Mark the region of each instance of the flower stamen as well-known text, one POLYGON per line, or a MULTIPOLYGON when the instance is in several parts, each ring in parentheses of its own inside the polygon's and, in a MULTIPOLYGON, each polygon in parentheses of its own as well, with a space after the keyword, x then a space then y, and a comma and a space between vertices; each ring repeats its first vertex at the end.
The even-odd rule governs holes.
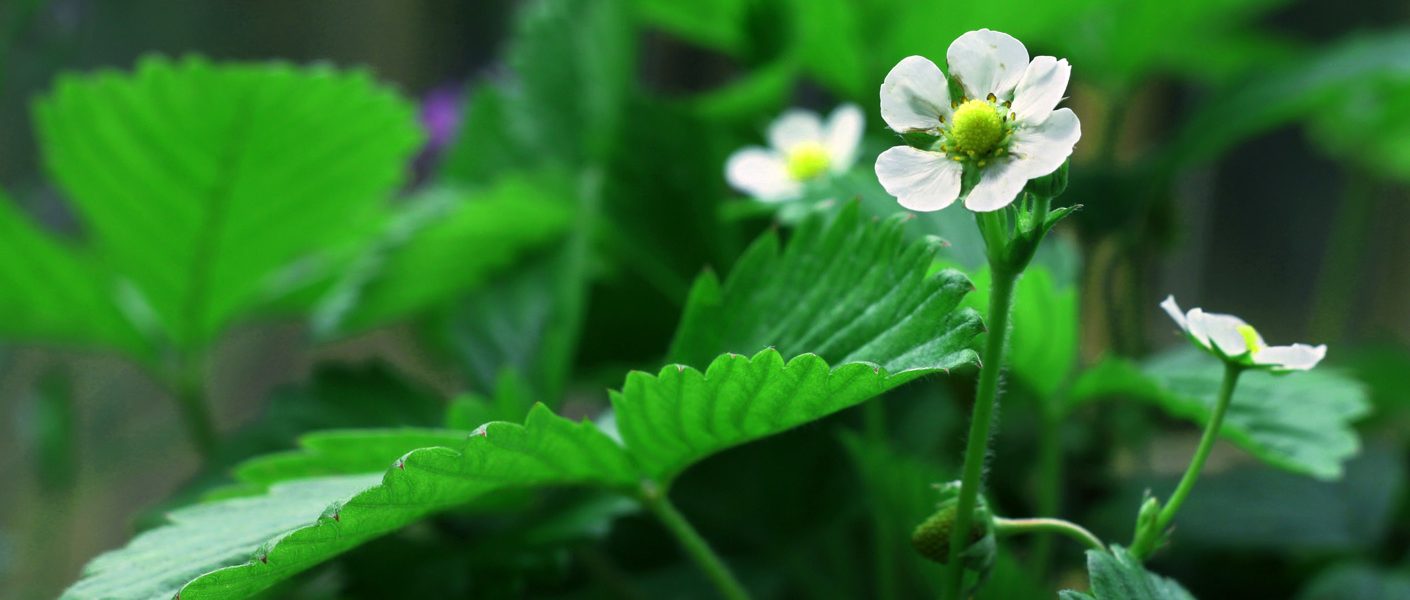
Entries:
POLYGON ((787 152, 786 161, 786 166, 789 176, 797 181, 805 181, 813 179, 825 173, 829 170, 831 163, 830 155, 826 147, 818 142, 804 142, 793 147, 787 152))

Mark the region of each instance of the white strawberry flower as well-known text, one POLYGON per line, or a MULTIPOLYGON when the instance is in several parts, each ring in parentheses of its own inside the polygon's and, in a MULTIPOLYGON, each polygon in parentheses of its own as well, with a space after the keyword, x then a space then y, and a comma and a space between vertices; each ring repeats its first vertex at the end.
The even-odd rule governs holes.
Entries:
POLYGON ((769 148, 753 146, 738 150, 728 159, 725 171, 726 179, 731 186, 763 202, 782 202, 800 197, 808 184, 831 174, 845 172, 855 164, 857 150, 864 127, 864 112, 855 104, 845 104, 835 108, 825 123, 817 113, 801 109, 790 109, 772 123, 768 131, 769 148))
POLYGON ((1298 343, 1286 346, 1269 346, 1254 328, 1241 319, 1231 315, 1205 312, 1198 307, 1183 313, 1173 297, 1169 296, 1160 305, 1195 344, 1222 359, 1248 367, 1280 372, 1309 370, 1315 366, 1326 356, 1326 345, 1312 346, 1298 343))
POLYGON ((874 169, 882 185, 903 207, 918 211, 937 211, 953 203, 960 195, 967 170, 975 183, 964 200, 967 209, 979 212, 995 211, 1011 204, 1029 180, 1051 174, 1067 160, 1081 135, 1078 117, 1068 108, 1056 109, 1067 88, 1071 68, 1067 61, 1041 55, 1031 61, 1023 43, 1004 33, 983 29, 963 34, 948 47, 947 58, 950 74, 963 94, 952 98, 948 79, 932 61, 915 55, 901 60, 884 79, 880 92, 882 118, 899 134, 923 133, 924 147, 896 146, 879 155, 874 169))

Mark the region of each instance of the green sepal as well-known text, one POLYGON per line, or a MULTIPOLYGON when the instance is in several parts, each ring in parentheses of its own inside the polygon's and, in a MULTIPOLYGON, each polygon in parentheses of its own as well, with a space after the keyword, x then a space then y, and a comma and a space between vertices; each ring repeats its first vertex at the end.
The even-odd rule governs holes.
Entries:
POLYGON ((1069 178, 1069 167, 1070 161, 1066 161, 1050 174, 1029 180, 1025 187, 1026 192, 1035 196, 1051 199, 1059 196, 1067 189, 1069 178))

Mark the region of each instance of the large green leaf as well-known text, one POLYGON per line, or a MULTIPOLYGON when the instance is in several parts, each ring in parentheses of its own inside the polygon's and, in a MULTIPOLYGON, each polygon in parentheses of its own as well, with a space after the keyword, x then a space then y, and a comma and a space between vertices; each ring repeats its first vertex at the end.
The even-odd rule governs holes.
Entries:
POLYGON ((1175 581, 1152 573, 1146 570, 1140 561, 1131 556, 1125 548, 1112 545, 1110 553, 1097 550, 1087 550, 1087 560, 1091 589, 1091 594, 1065 590, 1060 593, 1061 600, 1195 600, 1193 596, 1175 581))
MULTIPOLYGON (((1325 369, 1279 376, 1257 371, 1242 374, 1220 433, 1224 437, 1272 466, 1323 479, 1337 479, 1343 472, 1342 463, 1360 449, 1359 439, 1351 424, 1368 413, 1369 406, 1364 389, 1359 383, 1325 369)), ((1224 371, 1217 360, 1193 349, 1182 349, 1157 356, 1140 367, 1122 359, 1108 358, 1080 376, 1069 395, 1074 402, 1083 402, 1102 396, 1124 396, 1154 404, 1172 415, 1204 425, 1212 409, 1224 371)))
POLYGON ((567 228, 573 213, 563 199, 571 194, 566 183, 551 177, 539 176, 536 180, 509 176, 484 190, 435 189, 418 198, 414 206, 392 221, 381 239, 340 282, 322 304, 315 318, 315 329, 323 335, 354 332, 387 324, 448 302, 484 281, 522 252, 555 239, 567 228))
MULTIPOLYGON (((205 531, 190 521, 175 525, 197 540, 207 535, 256 540, 246 550, 255 557, 242 565, 227 551, 212 561, 153 559, 164 571, 145 573, 156 587, 122 591, 125 596, 170 595, 183 579, 197 578, 181 590, 184 598, 245 596, 310 566, 434 512, 461 505, 498 490, 550 485, 587 484, 635 495, 644 481, 663 490, 683 469, 719 451, 786 430, 850 407, 915 378, 974 362, 967 345, 982 327, 973 311, 955 309, 969 284, 954 272, 927 278, 930 247, 902 240, 896 222, 859 224, 855 209, 827 225, 815 223, 805 227, 795 246, 854 250, 867 249, 880 266, 848 288, 875 302, 842 302, 832 309, 862 315, 847 343, 826 343, 828 328, 847 323, 832 314, 789 329, 781 339, 801 346, 813 343, 845 358, 834 368, 816 354, 801 354, 788 361, 773 347, 751 356, 728 353, 716 357, 703 371, 683 365, 668 365, 656 375, 631 372, 621 390, 610 394, 618 443, 590 423, 570 423, 540 404, 531 410, 523 426, 494 422, 478 428, 463 447, 449 441, 459 435, 440 430, 337 432, 306 437, 303 451, 255 460, 238 470, 242 486, 224 491, 225 502, 246 502, 331 477, 369 476, 389 464, 381 483, 349 497, 342 489, 324 499, 333 507, 299 525, 292 532, 276 537, 270 532, 289 523, 257 525, 258 535, 245 535, 239 522, 209 520, 205 531)), ((857 273, 850 270, 798 283, 797 293, 808 297, 857 273)), ((103 560, 141 573, 145 561, 138 550, 119 550, 103 560)), ((751 271, 790 267, 771 253, 756 249, 751 271)), ((114 571, 105 569, 74 588, 101 595, 114 571)), ((712 278, 704 278, 697 298, 730 298, 729 283, 724 296, 702 294, 722 291, 712 278)), ((718 304, 699 299, 695 325, 717 313, 718 304)))
POLYGON ((832 362, 864 361, 898 374, 914 371, 944 371, 978 362, 968 344, 984 328, 976 312, 958 305, 973 286, 962 274, 952 270, 926 275, 937 251, 933 243, 906 241, 904 216, 881 221, 865 218, 857 204, 848 205, 830 222, 816 217, 799 226, 785 248, 781 249, 776 231, 768 233, 746 251, 722 285, 712 272, 696 279, 670 354, 679 363, 701 365, 722 352, 752 353, 763 347, 773 347, 788 356, 808 351, 832 362))
POLYGON ((117 301, 121 286, 89 256, 40 229, 0 191, 0 315, 0 334, 9 340, 86 345, 99 345, 141 354, 147 351, 139 331, 122 311, 117 301))
MULTIPOLYGON (((226 499, 189 508, 173 514, 173 523, 139 536, 127 548, 98 558, 86 569, 84 578, 64 594, 68 598, 169 598, 179 592, 183 598, 243 598, 377 536, 393 531, 433 512, 459 505, 501 489, 553 484, 592 483, 613 487, 631 487, 638 482, 629 457, 620 447, 590 424, 569 422, 541 407, 531 412, 524 424, 490 423, 475 432, 458 447, 427 447, 380 458, 386 473, 322 476, 276 483, 264 494, 226 499)), ((337 470, 327 464, 344 460, 337 454, 296 462, 301 469, 337 470)), ((359 443, 342 443, 344 451, 363 453, 356 461, 374 460, 359 443)), ((287 463, 274 470, 277 480, 291 467, 287 463)), ((406 439, 389 434, 392 444, 406 439)))
POLYGON ((35 104, 36 126, 49 170, 72 200, 94 252, 105 265, 127 281, 152 314, 157 333, 179 349, 199 348, 236 320, 270 303, 280 283, 276 280, 298 262, 306 270, 325 271, 370 234, 384 215, 386 199, 402 184, 407 162, 421 138, 411 106, 363 72, 341 72, 325 67, 297 68, 282 64, 212 64, 198 57, 175 61, 155 57, 141 61, 133 74, 106 72, 62 78, 52 93, 35 104))

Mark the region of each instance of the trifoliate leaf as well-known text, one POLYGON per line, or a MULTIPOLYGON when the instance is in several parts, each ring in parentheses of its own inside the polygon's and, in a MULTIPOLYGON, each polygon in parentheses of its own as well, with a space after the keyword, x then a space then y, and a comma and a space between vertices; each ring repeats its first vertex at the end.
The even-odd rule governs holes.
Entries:
POLYGON ((926 276, 936 251, 932 244, 904 239, 904 217, 878 221, 865 218, 855 203, 844 208, 831 222, 816 217, 799 226, 782 250, 776 233, 768 233, 744 253, 722 285, 711 272, 696 279, 670 354, 678 362, 701 366, 721 352, 752 353, 769 345, 788 357, 807 351, 835 363, 862 361, 899 375, 911 371, 935 372, 975 364, 978 358, 967 345, 984 327, 975 311, 957 307, 973 286, 960 272, 949 270, 926 276))
MULTIPOLYGON (((1272 466, 1323 479, 1336 479, 1342 475, 1342 463, 1360 449, 1359 439, 1351 424, 1370 411, 1365 390, 1357 382, 1325 369, 1277 376, 1261 371, 1247 371, 1241 376, 1221 431, 1225 438, 1272 466)), ((1122 359, 1107 359, 1081 375, 1071 390, 1072 401, 1081 402, 1103 396, 1125 396, 1154 404, 1170 414, 1203 425, 1212 410, 1224 372, 1221 363, 1194 349, 1181 349, 1155 357, 1140 367, 1122 359)))
POLYGON ((1061 591, 1060 596, 1063 600, 1194 600, 1194 596, 1173 580, 1151 573, 1123 547, 1112 545, 1110 553, 1097 550, 1086 551, 1091 590, 1090 594, 1067 590, 1061 591))
POLYGON ((298 264, 308 278, 344 261, 352 247, 371 234, 384 215, 386 199, 400 187, 408 160, 421 139, 412 106, 362 72, 340 72, 326 67, 298 68, 281 64, 213 64, 198 57, 175 61, 155 57, 142 61, 130 75, 110 72, 66 77, 35 106, 36 127, 48 167, 73 203, 96 257, 134 287, 134 292, 153 315, 156 333, 181 350, 205 345, 232 322, 275 301, 285 283, 277 281, 298 264))

